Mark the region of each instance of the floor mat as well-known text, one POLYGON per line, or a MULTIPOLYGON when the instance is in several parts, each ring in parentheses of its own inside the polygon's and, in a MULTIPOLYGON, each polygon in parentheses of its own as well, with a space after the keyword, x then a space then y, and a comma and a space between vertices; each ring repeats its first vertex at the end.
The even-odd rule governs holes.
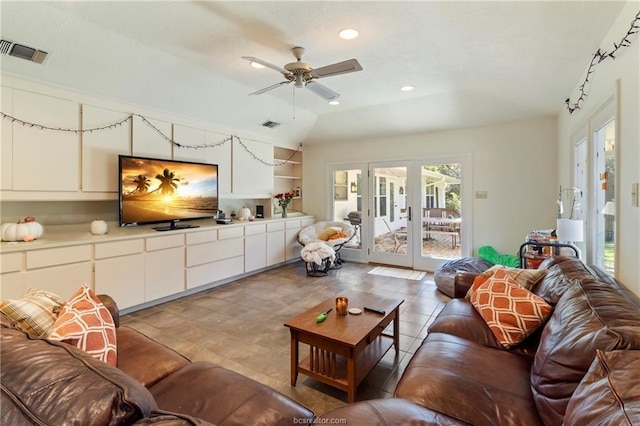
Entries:
POLYGON ((422 280, 425 276, 427 272, 421 271, 417 271, 405 269, 386 267, 376 267, 367 273, 369 274, 400 278, 414 280, 422 280))

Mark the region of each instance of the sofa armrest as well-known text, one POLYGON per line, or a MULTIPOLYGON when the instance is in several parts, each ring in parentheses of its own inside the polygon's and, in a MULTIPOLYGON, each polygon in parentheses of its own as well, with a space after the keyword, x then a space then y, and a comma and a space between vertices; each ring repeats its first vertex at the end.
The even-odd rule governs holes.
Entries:
POLYGON ((463 298, 466 296, 467 292, 472 285, 475 279, 479 274, 474 272, 458 271, 456 274, 454 282, 454 298, 463 298))
POLYGON ((119 309, 114 299, 108 295, 101 294, 97 296, 103 304, 109 311, 113 319, 115 327, 118 328, 119 326, 119 309))

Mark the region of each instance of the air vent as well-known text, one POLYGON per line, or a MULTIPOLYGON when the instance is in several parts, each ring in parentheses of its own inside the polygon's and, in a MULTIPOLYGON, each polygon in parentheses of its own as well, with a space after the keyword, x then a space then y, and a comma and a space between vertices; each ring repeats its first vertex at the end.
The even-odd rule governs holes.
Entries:
POLYGON ((30 47, 19 44, 8 40, 2 39, 0 42, 0 53, 4 55, 13 56, 18 58, 23 59, 40 64, 42 64, 48 54, 47 52, 43 51, 30 47))
POLYGON ((280 125, 280 123, 274 122, 270 120, 268 120, 263 123, 262 122, 262 126, 270 128, 274 128, 280 125))

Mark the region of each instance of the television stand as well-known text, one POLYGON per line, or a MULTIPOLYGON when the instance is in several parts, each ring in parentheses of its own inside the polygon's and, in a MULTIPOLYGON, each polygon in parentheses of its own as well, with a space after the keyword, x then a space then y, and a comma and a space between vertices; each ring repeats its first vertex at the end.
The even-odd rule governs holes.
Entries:
POLYGON ((166 231, 177 230, 193 228, 197 228, 199 227, 198 225, 182 224, 178 224, 175 222, 171 222, 171 224, 167 226, 161 226, 151 228, 154 229, 158 231, 166 231))

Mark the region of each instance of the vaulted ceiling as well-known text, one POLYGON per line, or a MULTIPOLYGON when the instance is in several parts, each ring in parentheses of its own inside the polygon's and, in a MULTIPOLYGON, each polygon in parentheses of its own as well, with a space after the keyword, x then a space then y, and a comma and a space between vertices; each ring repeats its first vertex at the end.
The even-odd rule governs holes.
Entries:
POLYGON ((213 2, 169 1, 71 1, 23 2, 1 1, 0 8, 3 38, 49 52, 47 60, 41 65, 2 55, 1 72, 124 102, 138 107, 220 124, 231 132, 249 134, 290 144, 355 139, 485 125, 533 117, 556 115, 562 111, 564 99, 575 94, 575 85, 583 76, 591 57, 622 8, 624 2, 606 1, 469 1, 430 2, 324 1, 227 1, 213 2), (285 85, 255 97, 247 94, 284 80, 282 75, 271 69, 254 69, 240 56, 254 56, 279 66, 295 61, 289 49, 298 45, 307 49, 303 60, 316 68, 356 57, 364 70, 318 80, 341 95, 339 106, 333 106, 307 89, 285 85), (338 38, 339 29, 356 28, 361 35, 352 41, 338 38), (269 119, 282 125, 270 130, 260 125, 269 119), (416 86, 410 93, 399 90, 404 84, 416 86))

